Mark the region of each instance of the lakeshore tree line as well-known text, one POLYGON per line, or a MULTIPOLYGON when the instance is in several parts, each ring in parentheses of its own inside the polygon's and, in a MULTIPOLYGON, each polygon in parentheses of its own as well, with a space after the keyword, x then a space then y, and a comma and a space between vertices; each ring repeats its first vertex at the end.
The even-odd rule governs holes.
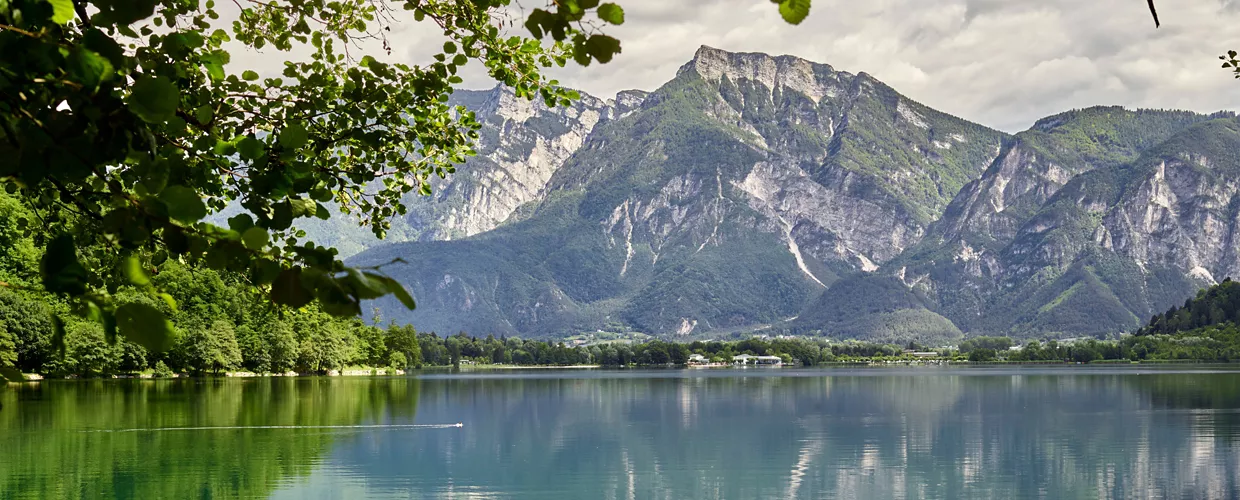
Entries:
MULTIPOLYGON (((27 228, 38 218, 13 197, 0 193, 0 281, 8 285, 0 288, 0 365, 14 366, 23 372, 54 376, 102 376, 143 372, 209 374, 237 371, 264 373, 321 373, 353 366, 412 368, 464 364, 649 366, 686 364, 694 353, 710 362, 725 363, 740 354, 780 356, 787 364, 812 365, 843 362, 874 362, 924 359, 911 353, 932 351, 927 346, 882 344, 821 338, 742 338, 725 341, 610 343, 571 347, 560 342, 464 334, 439 335, 406 325, 384 324, 382 318, 328 315, 315 302, 296 309, 272 305, 242 274, 190 265, 168 259, 150 271, 151 285, 166 292, 170 301, 155 300, 132 285, 117 285, 108 291, 121 303, 142 303, 169 316, 173 333, 162 350, 150 350, 121 336, 111 338, 101 323, 73 314, 74 302, 39 289, 39 255, 27 228)), ((1152 318, 1147 326, 1116 339, 1030 340, 1022 344, 1008 337, 973 337, 951 348, 933 349, 938 359, 981 362, 1240 361, 1240 285, 1229 279, 1152 318)))
MULTIPOLYGON (((305 306, 341 318, 362 316, 361 302, 391 294, 408 309, 416 306, 406 288, 379 267, 346 267, 337 249, 307 241, 303 220, 350 214, 381 239, 391 227, 391 218, 407 214, 406 196, 432 194, 431 176, 445 178, 473 154, 480 124, 466 107, 449 105, 451 93, 464 81, 457 71, 471 62, 523 99, 539 99, 549 106, 567 106, 580 95, 545 75, 548 68, 610 62, 622 44, 603 30, 626 22, 622 6, 596 0, 558 0, 516 15, 509 0, 184 1, 180 0, 0 0, 0 53, 16 55, 0 61, 0 187, 35 214, 20 229, 35 241, 40 289, 68 302, 72 313, 98 324, 110 346, 141 365, 118 336, 159 354, 195 335, 229 329, 224 319, 198 320, 175 331, 178 302, 149 275, 169 260, 239 275, 272 303, 299 311, 305 306), (388 32, 416 22, 443 35, 443 47, 420 65, 393 59, 388 32), (282 62, 254 69, 231 66, 232 52, 265 50, 282 62), (233 217, 210 219, 228 208, 233 217)), ((168 356, 213 368, 237 360, 229 341, 219 349, 168 356)), ((773 3, 784 20, 795 25, 808 17, 810 0, 778 0, 773 3)), ((51 342, 57 351, 70 350, 69 333, 58 313, 51 342)), ((0 362, 0 379, 17 376, 14 365, 0 362)), ((272 353, 273 364, 286 362, 284 353, 272 353)), ((214 339, 190 344, 215 346, 214 339)))
MULTIPOLYGON (((564 106, 579 96, 543 74, 548 68, 610 62, 622 45, 603 30, 626 22, 622 6, 596 0, 551 1, 514 19, 511 0, 353 0, 332 2, 128 0, 0 0, 0 52, 20 55, 0 60, 0 183, 7 195, 5 238, 22 240, 21 245, 0 247, 13 276, 1 276, 0 378, 21 377, 17 370, 88 374, 142 369, 220 372, 235 368, 324 371, 348 363, 416 365, 420 336, 407 327, 380 328, 359 319, 364 301, 391 294, 410 309, 416 304, 404 286, 378 268, 348 268, 335 249, 315 244, 297 227, 307 219, 331 219, 333 212, 351 214, 382 238, 394 216, 406 214, 405 195, 431 193, 431 176, 444 178, 471 155, 480 125, 468 109, 448 105, 453 89, 464 82, 457 70, 472 62, 521 97, 564 106), (392 58, 387 32, 403 21, 439 28, 446 40, 432 62, 411 66, 392 58), (237 49, 284 53, 279 73, 229 65, 237 49), (236 212, 226 221, 209 217, 228 208, 236 212), (350 53, 370 43, 365 55, 350 53)), ((783 20, 796 25, 808 17, 811 0, 772 1, 783 20)))
POLYGON ((1034 362, 1181 361, 1240 362, 1240 330, 1236 325, 1238 310, 1227 304, 1240 305, 1240 286, 1229 280, 1152 319, 1150 326, 1116 339, 1030 340, 1022 344, 1009 337, 973 337, 953 347, 933 349, 916 344, 898 345, 817 338, 749 338, 723 341, 608 343, 570 347, 561 342, 459 334, 441 336, 407 326, 335 317, 311 308, 282 312, 249 294, 247 285, 211 270, 195 270, 170 262, 154 278, 182 304, 178 311, 170 311, 177 331, 167 352, 153 353, 122 338, 111 344, 97 323, 73 320, 66 326, 63 352, 54 347, 51 313, 65 306, 47 295, 40 297, 0 289, 0 355, 26 372, 54 376, 105 376, 154 370, 157 375, 175 372, 208 375, 231 371, 320 373, 350 367, 392 367, 402 369, 466 364, 647 366, 686 365, 696 353, 708 362, 727 363, 740 354, 780 356, 786 364, 810 366, 831 363, 924 361, 930 351, 934 359, 962 362, 1034 362))

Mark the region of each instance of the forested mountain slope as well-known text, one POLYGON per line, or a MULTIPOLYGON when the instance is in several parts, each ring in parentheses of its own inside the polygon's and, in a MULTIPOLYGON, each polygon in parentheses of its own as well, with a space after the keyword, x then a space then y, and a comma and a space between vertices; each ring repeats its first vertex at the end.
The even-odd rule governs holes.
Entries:
POLYGON ((422 296, 423 307, 403 319, 435 329, 461 328, 523 334, 558 333, 597 328, 635 329, 664 335, 776 322, 797 315, 806 302, 841 275, 875 268, 918 240, 961 185, 980 173, 997 151, 1004 134, 922 107, 865 74, 854 75, 796 58, 730 53, 703 47, 670 83, 647 96, 638 110, 598 125, 583 145, 550 179, 543 197, 520 210, 507 225, 464 241, 399 244, 373 249, 355 259, 363 265, 403 258, 410 264, 392 268, 422 296))
MULTIPOLYGON (((652 93, 628 92, 609 102, 586 98, 573 109, 514 112, 515 104, 493 107, 481 145, 483 159, 462 166, 434 200, 420 202, 409 222, 419 240, 373 247, 353 259, 359 265, 406 261, 386 268, 413 288, 420 305, 411 314, 382 302, 386 313, 424 329, 550 336, 603 329, 673 336, 773 326, 778 331, 893 340, 947 341, 969 332, 1022 336, 1099 334, 1124 330, 1240 267, 1233 235, 1239 204, 1233 202, 1240 135, 1233 115, 1097 107, 1067 112, 1040 120, 1031 129, 1012 136, 927 108, 864 73, 853 74, 793 57, 727 52, 703 46, 672 80, 652 93), (885 305, 869 308, 840 309, 844 303, 885 305), (528 182, 509 178, 519 170, 528 182)), ((483 107, 497 100, 478 93, 464 104, 483 107)))

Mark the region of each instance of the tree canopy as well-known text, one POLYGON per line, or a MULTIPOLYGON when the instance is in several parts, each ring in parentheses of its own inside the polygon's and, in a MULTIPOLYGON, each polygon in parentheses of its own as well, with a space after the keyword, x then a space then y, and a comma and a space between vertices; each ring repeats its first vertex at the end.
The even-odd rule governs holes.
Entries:
MULTIPOLYGON (((416 304, 405 288, 378 268, 346 268, 335 250, 306 240, 298 219, 331 217, 334 211, 352 215, 382 238, 391 217, 407 212, 401 197, 412 192, 429 194, 432 176, 445 177, 470 156, 479 124, 468 109, 448 105, 460 68, 472 61, 519 96, 561 106, 578 96, 542 74, 549 67, 610 62, 622 44, 602 30, 626 22, 622 6, 597 0, 552 0, 527 12, 511 0, 95 0, 0 0, 0 161, 0 184, 32 214, 14 221, 15 229, 32 238, 40 261, 36 283, 0 283, 10 287, 39 287, 72 300, 78 314, 98 322, 110 343, 120 335, 156 353, 170 347, 168 314, 179 304, 150 277, 167 260, 239 274, 279 305, 297 308, 315 302, 324 312, 339 316, 360 315, 362 301, 392 293, 410 309, 416 304), (428 24, 446 39, 434 59, 419 65, 391 61, 387 34, 393 25, 409 21, 428 24), (272 50, 289 55, 276 75, 230 66, 235 50, 272 50), (208 222, 208 216, 230 206, 240 210, 224 223, 208 222), (119 300, 115 293, 125 285, 138 290, 146 299, 119 300), (359 53, 367 42, 384 48, 359 53)), ((797 25, 809 15, 811 0, 771 0, 784 20, 797 25)), ((65 323, 53 317, 54 341, 63 345, 65 323)))
MULTIPOLYGON (((299 308, 315 300, 331 315, 358 315, 361 301, 393 293, 409 308, 415 303, 404 287, 378 269, 346 269, 334 250, 305 240, 297 219, 331 217, 330 207, 355 216, 382 238, 390 217, 407 211, 400 198, 410 192, 430 193, 430 176, 445 177, 470 156, 478 124, 470 110, 447 105, 461 67, 473 60, 519 95, 559 106, 578 96, 541 74, 546 67, 609 62, 622 47, 600 28, 625 22, 621 6, 592 0, 557 0, 532 10, 523 23, 526 33, 509 34, 515 12, 510 0, 216 0, 0 0, 0 149, 0 182, 33 209, 34 219, 17 221, 43 249, 40 268, 44 290, 76 299, 80 313, 101 323, 109 340, 119 333, 153 350, 165 349, 169 322, 159 308, 145 301, 120 303, 112 296, 119 285, 132 284, 175 309, 171 296, 152 286, 148 274, 168 258, 243 274, 278 304, 299 308), (423 66, 381 60, 385 54, 357 54, 363 42, 378 42, 390 54, 386 36, 392 25, 407 20, 432 24, 446 39, 439 53, 423 66), (253 70, 231 71, 231 50, 273 50, 290 54, 278 75, 261 76, 253 70), (204 220, 230 204, 242 210, 223 225, 204 220)), ((774 1, 787 21, 798 23, 808 14, 809 0, 774 1)))

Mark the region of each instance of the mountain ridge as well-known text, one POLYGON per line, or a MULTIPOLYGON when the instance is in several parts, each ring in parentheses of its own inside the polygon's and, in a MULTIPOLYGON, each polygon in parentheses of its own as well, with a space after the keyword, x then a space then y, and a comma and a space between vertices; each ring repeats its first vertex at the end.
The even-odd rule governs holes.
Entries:
MULTIPOLYGON (((1158 300, 1137 308, 1138 296, 1179 296, 1195 283, 1183 259, 1147 272, 1141 259, 1094 242, 1099 227, 1129 235, 1119 216, 1105 226, 1093 211, 1071 210, 1063 187, 1096 170, 1088 189, 1110 192, 1126 167, 1159 146, 1170 156, 1194 154, 1191 138, 1170 139, 1208 120, 1234 120, 1234 116, 1097 106, 1044 117, 1026 131, 1011 135, 937 111, 913 101, 865 73, 854 74, 792 56, 728 52, 703 46, 672 80, 653 92, 625 91, 608 101, 586 96, 570 110, 523 107, 493 88, 490 102, 468 93, 460 102, 489 102, 480 147, 484 161, 463 165, 434 201, 455 200, 453 210, 422 209, 420 240, 368 248, 350 262, 374 264, 397 256, 410 263, 390 270, 419 296, 421 309, 406 314, 382 302, 386 315, 430 330, 547 336, 603 330, 678 336, 764 325, 795 332, 866 338, 867 332, 900 332, 891 321, 933 325, 934 335, 918 339, 947 341, 965 332, 1022 330, 1030 334, 1097 334, 1124 329, 1158 300), (870 293, 913 293, 922 299, 849 324, 813 320, 836 281, 870 293), (1104 300, 1105 331, 1081 327, 1079 308, 1104 300), (1099 268, 1140 269, 1141 284, 1122 284, 1124 272, 1099 268), (905 290, 856 284, 868 277, 899 283, 905 290), (976 316, 999 317, 1004 306, 1020 321, 981 321, 976 316), (496 179, 530 179, 514 188, 496 179)), ((1206 152, 1213 159, 1239 138, 1217 127, 1192 132, 1223 145, 1206 152)), ((1209 170, 1223 167, 1200 161, 1174 164, 1175 171, 1197 165, 1209 170)), ((1096 209, 1122 213, 1118 197, 1096 209)), ((1211 235, 1193 248, 1223 241, 1211 235)))

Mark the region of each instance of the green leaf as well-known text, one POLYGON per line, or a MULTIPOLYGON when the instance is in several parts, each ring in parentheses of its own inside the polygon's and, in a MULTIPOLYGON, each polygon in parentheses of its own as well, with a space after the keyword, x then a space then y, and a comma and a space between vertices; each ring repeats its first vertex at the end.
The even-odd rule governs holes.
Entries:
POLYGON ((270 297, 273 302, 295 308, 299 308, 309 303, 314 298, 302 283, 302 269, 298 267, 282 270, 273 282, 270 297))
POLYGON ((307 199, 289 199, 289 202, 292 218, 308 217, 316 214, 317 208, 316 204, 313 200, 307 199))
POLYGON ((94 28, 85 30, 83 37, 82 45, 92 51, 108 59, 114 68, 125 64, 125 57, 123 49, 111 38, 99 30, 94 28))
POLYGON ((102 324, 105 335, 105 339, 109 345, 115 345, 118 331, 118 326, 115 314, 110 311, 104 311, 100 308, 99 320, 102 324))
POLYGON ((151 281, 144 271, 138 258, 133 256, 129 256, 122 261, 122 267, 124 274, 131 284, 142 287, 151 285, 151 281))
POLYGON ((342 280, 352 292, 353 295, 360 299, 375 299, 387 294, 387 285, 379 280, 375 280, 357 270, 349 267, 346 271, 347 275, 342 280))
POLYGON ((387 292, 392 294, 408 309, 412 310, 416 308, 416 303, 405 287, 399 282, 394 279, 387 276, 375 273, 365 272, 366 276, 383 284, 387 292))
POLYGON ((164 190, 167 184, 170 173, 170 169, 167 160, 162 158, 148 163, 142 178, 142 184, 150 194, 157 194, 164 190))
POLYGON ((202 219, 207 215, 207 209, 197 192, 190 188, 178 185, 166 187, 159 195, 159 199, 167 205, 169 218, 186 223, 192 223, 202 219))
POLYGON ((149 123, 156 124, 165 122, 174 116, 180 102, 179 89, 164 77, 151 77, 147 76, 139 79, 132 87, 131 93, 125 101, 132 112, 141 119, 149 123))
POLYGON ((325 275, 319 282, 319 286, 316 287, 316 294, 321 309, 331 315, 340 317, 361 315, 360 302, 334 278, 325 275))
POLYGON ((50 318, 53 325, 53 329, 52 344, 56 349, 62 358, 65 354, 65 344, 64 340, 66 335, 65 325, 63 320, 57 315, 53 313, 50 318))
POLYGON ((232 217, 228 218, 227 221, 230 229, 242 233, 254 226, 254 221, 251 215, 246 213, 242 213, 232 217))
POLYGON ((254 250, 260 250, 268 244, 269 236, 266 230, 260 227, 251 227, 242 234, 242 241, 245 247, 254 250))
POLYGON ((73 0, 47 0, 51 5, 53 9, 52 21, 59 24, 65 24, 74 19, 75 15, 73 0))
POLYGON ((172 310, 175 311, 178 309, 176 300, 169 294, 160 292, 156 295, 172 310))
POLYGON ((799 25, 809 15, 811 0, 783 0, 779 2, 779 11, 784 20, 790 24, 799 25))
POLYGON ((281 230, 286 229, 291 226, 293 218, 289 201, 284 201, 274 205, 273 210, 271 214, 270 219, 263 224, 266 227, 276 230, 281 230))
POLYGON ((107 22, 123 26, 129 25, 153 15, 157 0, 97 0, 92 3, 102 11, 107 22))
POLYGON ((304 125, 299 122, 290 122, 281 131, 278 140, 283 147, 296 150, 304 146, 308 141, 308 133, 304 125))
POLYGON ((112 64, 105 58, 94 52, 77 46, 70 54, 66 61, 67 69, 74 80, 82 84, 84 88, 92 92, 97 90, 101 82, 105 81, 111 77, 114 71, 112 64))
POLYGON ((87 271, 79 262, 73 237, 67 234, 61 234, 49 242, 40 263, 40 269, 44 286, 47 291, 54 293, 61 293, 73 296, 85 294, 88 277, 87 271))
POLYGON ((531 33, 534 39, 541 39, 547 30, 546 27, 550 26, 553 22, 551 13, 543 9, 534 9, 528 17, 524 25, 531 33))
POLYGON ((202 56, 201 55, 200 60, 207 72, 209 77, 212 81, 218 82, 224 80, 226 76, 223 65, 227 62, 223 56, 217 52, 213 52, 202 56))
POLYGON ((259 80, 259 75, 255 71, 249 70, 245 70, 242 74, 242 79, 249 81, 259 80))
POLYGON ((116 311, 116 322, 118 333, 127 339, 144 347, 153 353, 163 352, 170 346, 172 339, 172 325, 163 312, 150 305, 142 303, 131 303, 120 306, 116 311))
POLYGON ((265 146, 263 142, 251 137, 247 136, 237 143, 237 150, 242 158, 253 161, 265 156, 265 146))
POLYGON ((260 259, 252 263, 253 272, 253 276, 255 283, 260 285, 272 283, 279 275, 281 269, 278 263, 268 259, 260 259))
POLYGON ((204 105, 196 109, 194 115, 196 120, 201 124, 205 125, 211 122, 214 117, 214 110, 209 106, 204 105))
POLYGON ((614 55, 621 52, 620 41, 617 39, 606 35, 598 34, 593 34, 585 41, 585 47, 589 55, 593 56, 597 60, 602 63, 610 62, 614 55))
POLYGON ((599 18, 606 22, 616 25, 620 25, 624 23, 624 11, 620 6, 614 3, 603 3, 598 7, 596 12, 599 18))
POLYGON ((0 364, 0 379, 9 381, 10 382, 20 382, 24 380, 24 376, 16 367, 5 364, 0 364))

